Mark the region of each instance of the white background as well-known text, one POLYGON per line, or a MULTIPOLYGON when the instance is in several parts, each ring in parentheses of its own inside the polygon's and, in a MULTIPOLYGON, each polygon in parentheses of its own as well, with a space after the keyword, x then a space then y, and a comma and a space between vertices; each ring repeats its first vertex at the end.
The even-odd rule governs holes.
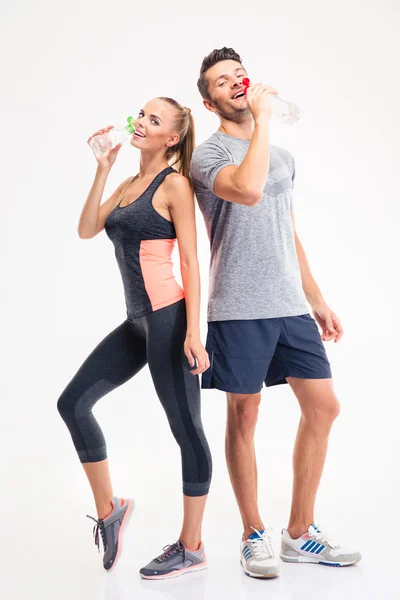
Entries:
MULTIPOLYGON (((113 599, 296 598, 398 598, 396 573, 398 528, 398 395, 398 213, 399 65, 399 5, 393 0, 249 2, 202 2, 197 8, 187 3, 81 1, 4 2, 1 9, 2 103, 2 285, 3 393, 1 426, 1 578, 2 598, 113 599), (115 494, 136 497, 137 507, 126 536, 124 552, 116 572, 105 574, 91 536, 91 523, 84 514, 96 514, 90 491, 67 430, 56 409, 57 398, 93 347, 125 318, 123 290, 111 242, 104 233, 92 240, 80 240, 76 231, 79 215, 94 177, 96 161, 85 141, 94 130, 110 124, 121 126, 153 96, 168 95, 193 108, 198 144, 219 127, 216 118, 204 109, 195 84, 203 56, 221 46, 232 46, 242 57, 250 78, 276 86, 282 97, 296 102, 302 110, 300 121, 292 126, 271 120, 271 142, 289 149, 296 159, 295 208, 298 230, 316 279, 328 303, 341 319, 346 333, 339 345, 327 344, 342 412, 334 426, 316 508, 316 520, 326 524, 339 543, 361 549, 364 559, 356 566, 344 569, 282 564, 280 579, 258 582, 244 576, 237 553, 242 528, 226 470, 224 454, 225 396, 222 391, 202 391, 203 421, 213 455, 214 472, 203 532, 210 564, 209 571, 165 582, 141 582, 137 571, 179 535, 181 515, 180 456, 146 370, 99 402, 95 411, 107 440, 115 494)), ((264 391, 256 437, 259 473, 259 500, 265 524, 273 527, 277 552, 280 529, 287 525, 291 494, 291 455, 300 412, 288 385, 264 391)), ((123 179, 137 172, 138 151, 125 145, 107 181, 106 198, 123 179)), ((202 280, 202 336, 205 343, 209 247, 202 218, 198 211, 198 247, 202 280)))

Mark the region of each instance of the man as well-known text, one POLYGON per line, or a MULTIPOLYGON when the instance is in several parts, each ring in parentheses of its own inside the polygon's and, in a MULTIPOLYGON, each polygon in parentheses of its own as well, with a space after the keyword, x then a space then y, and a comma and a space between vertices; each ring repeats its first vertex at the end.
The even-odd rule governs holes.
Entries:
POLYGON ((326 303, 310 271, 305 253, 295 229, 293 214, 292 191, 295 175, 294 160, 290 152, 269 144, 270 93, 278 93, 268 85, 252 84, 244 95, 242 80, 247 74, 240 57, 232 48, 213 50, 203 61, 197 85, 206 108, 218 116, 221 126, 210 138, 196 148, 192 158, 191 174, 197 198, 211 244, 207 348, 210 358, 210 368, 202 374, 201 388, 219 388, 227 393, 228 411, 226 435, 226 458, 230 477, 243 522, 240 558, 246 574, 256 577, 276 577, 279 573, 279 564, 274 555, 270 537, 259 513, 257 502, 257 470, 254 446, 254 435, 263 382, 266 386, 289 383, 299 402, 301 415, 293 457, 294 476, 291 512, 287 529, 283 529, 280 557, 287 562, 311 562, 340 566, 356 563, 362 558, 360 554, 332 543, 314 523, 314 503, 326 455, 330 429, 339 412, 339 403, 333 390, 331 370, 322 341, 339 341, 343 333, 340 321, 326 303), (309 314, 307 300, 311 307, 315 319, 309 314), (316 321, 323 331, 321 336, 316 321))

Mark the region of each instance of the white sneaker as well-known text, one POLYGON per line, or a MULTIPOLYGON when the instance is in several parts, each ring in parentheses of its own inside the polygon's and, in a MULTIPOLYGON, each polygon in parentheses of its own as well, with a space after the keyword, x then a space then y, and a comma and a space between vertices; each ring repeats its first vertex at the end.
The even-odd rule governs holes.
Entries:
POLYGON ((311 524, 306 532, 298 538, 292 539, 286 528, 282 530, 281 550, 280 555, 281 559, 286 562, 305 563, 315 563, 330 566, 338 567, 351 565, 361 561, 361 553, 358 551, 352 551, 332 542, 315 524, 311 524))
POLYGON ((252 527, 255 533, 251 534, 247 540, 240 539, 240 560, 246 574, 252 577, 267 578, 275 577, 279 575, 279 561, 275 558, 272 546, 272 541, 269 535, 271 528, 259 531, 252 527))

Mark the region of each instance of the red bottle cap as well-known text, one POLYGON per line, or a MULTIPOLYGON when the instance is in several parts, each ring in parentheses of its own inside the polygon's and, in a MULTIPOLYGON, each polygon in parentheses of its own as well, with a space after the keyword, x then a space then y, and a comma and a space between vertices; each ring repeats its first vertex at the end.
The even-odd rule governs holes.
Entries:
POLYGON ((249 78, 245 77, 242 79, 242 83, 245 87, 244 88, 244 93, 245 95, 250 84, 250 82, 249 78))

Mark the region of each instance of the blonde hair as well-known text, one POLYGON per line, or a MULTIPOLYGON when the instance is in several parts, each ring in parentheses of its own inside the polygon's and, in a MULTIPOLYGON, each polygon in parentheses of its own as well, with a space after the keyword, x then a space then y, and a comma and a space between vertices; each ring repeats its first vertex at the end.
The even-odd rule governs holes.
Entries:
POLYGON ((193 151, 195 147, 195 137, 194 120, 190 108, 181 105, 174 99, 167 97, 159 97, 159 99, 171 105, 176 111, 175 126, 180 137, 178 143, 173 146, 168 148, 166 152, 166 159, 170 166, 177 165, 177 171, 187 178, 192 188, 192 183, 189 175, 190 167, 190 163, 193 151))

